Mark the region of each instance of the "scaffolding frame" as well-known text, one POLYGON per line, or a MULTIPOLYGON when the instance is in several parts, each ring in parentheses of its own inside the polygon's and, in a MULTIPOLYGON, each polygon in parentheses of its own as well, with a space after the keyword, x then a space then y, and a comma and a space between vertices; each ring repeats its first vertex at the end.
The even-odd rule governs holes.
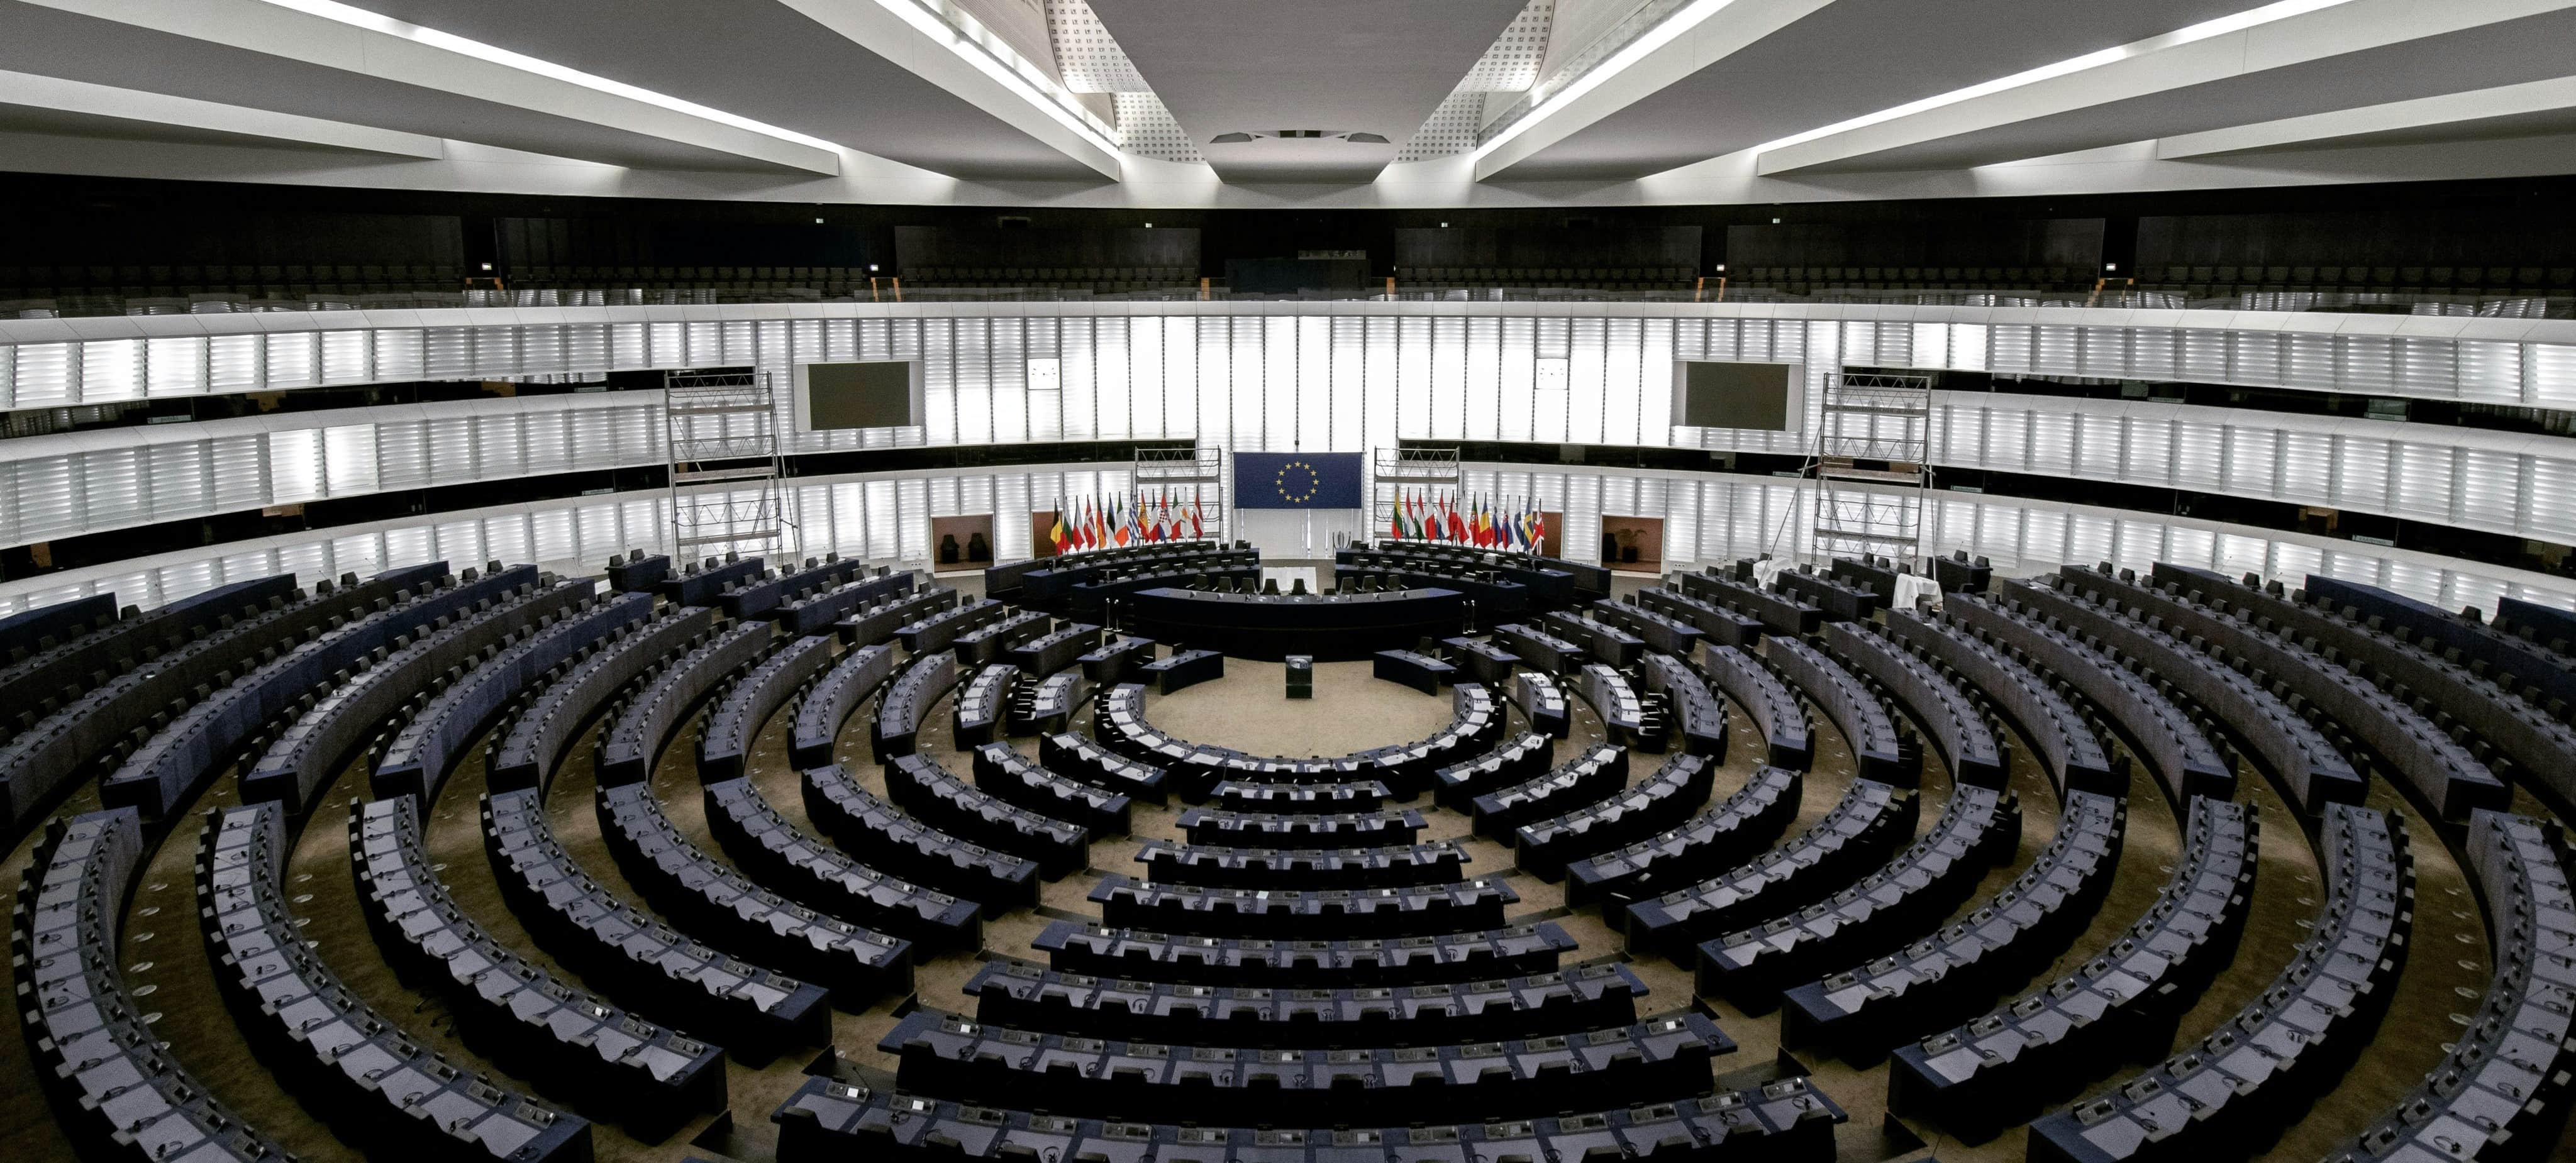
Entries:
POLYGON ((801 532, 788 491, 773 372, 754 369, 684 370, 666 373, 663 406, 671 551, 681 561, 722 554, 755 554, 782 561, 795 561, 802 553, 801 532))
POLYGON ((1202 488, 1214 492, 1219 503, 1213 513, 1200 509, 1208 524, 1205 534, 1207 540, 1223 541, 1230 526, 1228 498, 1224 486, 1224 452, 1219 448, 1191 445, 1137 446, 1131 464, 1131 489, 1140 500, 1149 488, 1164 489, 1180 485, 1191 486, 1191 496, 1203 499, 1202 488))
POLYGON ((1401 485, 1448 486, 1454 489, 1463 483, 1463 474, 1458 447, 1414 447, 1376 448, 1373 459, 1374 475, 1377 481, 1401 485))
POLYGON ((1885 373, 1842 373, 1826 379, 1812 464, 1817 493, 1807 552, 1808 560, 1820 565, 1838 557, 1888 558, 1926 570, 1925 524, 1932 484, 1930 464, 1931 377, 1885 373))

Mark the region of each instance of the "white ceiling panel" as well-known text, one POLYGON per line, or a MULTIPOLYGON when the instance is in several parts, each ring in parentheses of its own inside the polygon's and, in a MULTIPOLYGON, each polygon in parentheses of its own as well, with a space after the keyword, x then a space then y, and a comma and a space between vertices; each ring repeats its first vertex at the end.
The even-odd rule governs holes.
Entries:
POLYGON ((253 0, 8 0, 0 3, 0 68, 198 100, 620 165, 681 170, 796 170, 828 174, 838 171, 837 154, 684 112, 471 58, 253 0))
MULTIPOLYGON (((847 148, 954 176, 1100 180, 1102 171, 922 75, 808 15, 886 22, 874 0, 793 3, 771 0, 353 0, 359 7, 837 143, 847 148)), ((925 42, 919 47, 945 55, 947 51, 925 42)))
POLYGON ((2221 37, 2178 46, 1764 153, 1763 173, 1956 170, 2352 108, 2555 78, 2576 71, 2576 5, 2560 0, 2494 0, 2474 3, 2422 4, 2414 0, 2364 0, 2332 6, 2221 37))
MULTIPOLYGON (((1636 178, 1722 155, 1855 117, 2114 46, 2255 6, 2258 0, 2126 0, 2116 3, 2071 3, 2066 0, 1971 0, 1937 3, 1920 0, 1833 0, 1822 5, 1759 5, 1761 18, 1795 17, 1775 29, 1487 174, 1511 181, 1636 178)), ((1757 13, 1751 5, 1742 13, 1720 8, 1698 36, 1718 40, 1733 32, 1729 25, 1757 13)))

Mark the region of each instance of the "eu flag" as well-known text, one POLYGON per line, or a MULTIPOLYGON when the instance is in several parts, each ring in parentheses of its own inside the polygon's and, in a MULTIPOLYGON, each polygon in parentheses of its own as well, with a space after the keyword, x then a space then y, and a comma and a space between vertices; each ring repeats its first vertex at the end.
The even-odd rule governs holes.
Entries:
POLYGON ((1244 453, 1235 454, 1234 506, 1245 509, 1362 509, 1362 453, 1244 453))

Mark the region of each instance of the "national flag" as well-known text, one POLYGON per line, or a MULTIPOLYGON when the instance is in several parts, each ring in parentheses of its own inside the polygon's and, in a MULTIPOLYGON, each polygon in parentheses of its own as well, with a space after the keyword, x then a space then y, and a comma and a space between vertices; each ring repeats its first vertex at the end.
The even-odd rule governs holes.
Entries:
POLYGON ((1070 543, 1076 551, 1087 550, 1089 546, 1088 527, 1088 517, 1083 501, 1077 500, 1072 503, 1073 516, 1070 543))
POLYGON ((1191 503, 1190 517, 1193 539, 1204 539, 1204 532, 1198 498, 1194 493, 1191 503))
POLYGON ((1068 544, 1067 526, 1061 509, 1059 509, 1050 530, 1050 540, 1056 552, 1059 556, 1064 553, 1068 544))
POLYGON ((1087 500, 1089 519, 1091 547, 1095 549, 1107 548, 1108 543, 1106 518, 1100 498, 1097 494, 1087 500))
POLYGON ((1453 497, 1448 516, 1449 532, 1453 540, 1464 542, 1469 540, 1469 529, 1465 518, 1458 508, 1453 497))
POLYGON ((1401 494, 1397 493, 1392 500, 1389 535, 1392 539, 1401 540, 1405 538, 1405 531, 1402 513, 1403 503, 1401 494))
POLYGON ((1162 539, 1160 526, 1152 517, 1151 503, 1139 497, 1139 512, 1142 517, 1139 540, 1146 543, 1159 543, 1162 539))

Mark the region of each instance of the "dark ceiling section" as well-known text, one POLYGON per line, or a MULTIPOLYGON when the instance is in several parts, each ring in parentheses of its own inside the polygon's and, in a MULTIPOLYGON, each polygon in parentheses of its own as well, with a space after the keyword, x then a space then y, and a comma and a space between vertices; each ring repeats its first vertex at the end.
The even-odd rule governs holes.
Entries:
POLYGON ((1737 239, 1769 256, 1788 246, 1835 257, 1763 259, 1770 265, 1916 264, 2001 266, 2078 261, 2027 255, 2027 247, 2081 246, 2092 229, 2105 258, 2146 263, 2576 266, 2576 177, 2072 197, 1955 199, 1742 206, 1517 210, 1270 211, 1079 210, 970 207, 861 206, 485 195, 0 174, 0 263, 134 265, 189 263, 505 263, 520 254, 555 265, 854 265, 898 260, 897 227, 923 228, 960 241, 1073 230, 1110 238, 1195 230, 1200 270, 1215 275, 1230 261, 1281 258, 1312 250, 1363 250, 1375 275, 1398 266, 1398 231, 1455 229, 1466 246, 1535 254, 1592 230, 1604 237, 1696 228, 1701 273, 1726 260, 1737 239), (1970 258, 1962 250, 1989 247, 2004 253, 1970 258))

